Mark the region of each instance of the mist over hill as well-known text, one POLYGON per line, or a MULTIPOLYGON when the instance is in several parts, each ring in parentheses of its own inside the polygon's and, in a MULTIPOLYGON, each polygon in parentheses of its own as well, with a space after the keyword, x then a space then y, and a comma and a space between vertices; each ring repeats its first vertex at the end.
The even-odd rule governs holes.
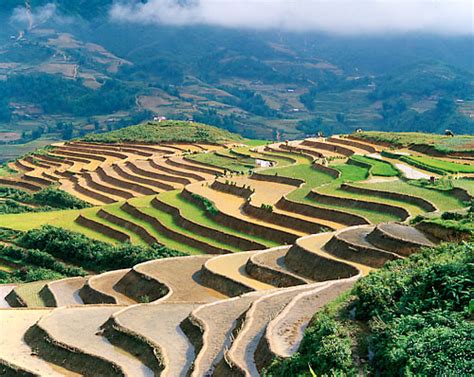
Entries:
MULTIPOLYGON (((332 32, 322 23, 296 31, 293 22, 282 23, 280 27, 264 23, 241 27, 207 19, 202 13, 208 2, 151 1, 134 3, 118 16, 117 4, 110 1, 30 1, 31 11, 27 11, 24 1, 10 0, 3 3, 0 13, 0 60, 0 141, 11 143, 24 143, 29 141, 66 139, 92 132, 109 131, 159 115, 175 119, 192 119, 256 138, 296 138, 322 131, 327 134, 351 132, 356 129, 442 132, 448 128, 457 133, 472 133, 474 110, 474 54, 472 33, 447 30, 433 31, 430 25, 417 31, 407 24, 393 24, 397 32, 385 32, 372 26, 373 32, 332 32), (164 4, 176 13, 161 13, 160 23, 143 15, 164 4), (186 18, 190 11, 196 12, 194 18, 186 18)), ((274 13, 272 22, 282 22, 280 13, 274 13)))

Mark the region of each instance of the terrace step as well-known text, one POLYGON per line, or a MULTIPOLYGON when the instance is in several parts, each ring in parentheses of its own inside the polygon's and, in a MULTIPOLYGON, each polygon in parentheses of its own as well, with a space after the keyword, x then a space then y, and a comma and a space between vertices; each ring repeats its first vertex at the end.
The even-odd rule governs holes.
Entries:
POLYGON ((209 175, 193 171, 186 168, 182 168, 175 165, 170 165, 167 161, 167 159, 149 159, 147 161, 151 167, 159 171, 169 174, 169 175, 180 176, 193 181, 203 181, 208 179, 209 175))
MULTIPOLYGON (((114 325, 119 326, 119 331, 129 333, 133 337, 138 337, 145 340, 153 354, 157 355, 154 360, 147 360, 147 364, 152 365, 156 375, 175 377, 185 377, 195 357, 194 348, 179 325, 197 305, 192 303, 162 303, 160 304, 148 304, 138 305, 126 308, 113 315, 114 325)), ((133 349, 128 350, 125 346, 126 351, 133 352, 133 349)))
POLYGON ((163 198, 160 194, 151 200, 151 206, 157 209, 172 215, 176 223, 182 228, 205 237, 211 238, 241 250, 248 250, 261 249, 265 247, 264 245, 233 234, 227 233, 221 229, 216 229, 197 222, 189 218, 189 215, 184 215, 182 210, 178 205, 174 205, 167 201, 163 200, 163 198))
POLYGON ((324 233, 309 236, 298 239, 285 256, 285 263, 288 269, 297 274, 311 279, 315 281, 323 281, 356 276, 360 274, 365 275, 369 273, 372 269, 371 267, 339 258, 336 257, 324 250, 325 244, 333 237, 334 232, 324 233))
POLYGON ((129 191, 119 188, 109 183, 102 180, 100 176, 97 172, 89 172, 83 174, 83 176, 87 182, 88 186, 97 191, 101 192, 106 193, 107 196, 111 196, 117 198, 117 201, 134 197, 133 193, 129 191))
POLYGON ((126 274, 130 272, 130 269, 124 269, 120 270, 116 270, 90 277, 81 289, 80 288, 79 295, 85 304, 102 304, 131 305, 136 304, 136 301, 118 291, 114 287, 126 274))
POLYGON ((242 252, 214 257, 206 262, 203 267, 203 280, 204 284, 217 290, 229 296, 234 296, 255 290, 266 290, 275 288, 275 286, 262 282, 253 278, 246 272, 245 268, 248 258, 257 253, 255 250, 248 252, 242 252))
POLYGON ((223 370, 230 369, 234 373, 251 377, 260 375, 257 367, 256 360, 260 357, 257 353, 258 346, 261 339, 269 322, 278 315, 293 298, 299 293, 314 289, 313 285, 308 286, 304 286, 285 288, 268 294, 254 301, 245 315, 243 326, 231 346, 224 359, 226 366, 222 362, 218 368, 218 374, 222 375, 223 370))
POLYGON ((202 303, 211 302, 227 298, 227 296, 213 289, 207 287, 202 284, 202 274, 201 270, 205 262, 212 258, 212 256, 206 255, 199 256, 179 257, 169 258, 141 263, 135 266, 116 284, 115 289, 129 297, 131 297, 138 301, 145 296, 151 301, 170 302, 189 302, 202 303))
MULTIPOLYGON (((126 162, 125 166, 131 171, 138 175, 141 175, 164 183, 165 181, 168 186, 177 187, 191 183, 192 179, 181 176, 171 169, 168 169, 171 171, 164 171, 162 167, 155 162, 155 160, 150 159, 130 162, 132 161, 126 162)), ((166 190, 170 190, 169 188, 166 190)))
POLYGON ((10 308, 11 306, 5 299, 10 293, 16 286, 15 284, 1 284, 0 287, 0 308, 10 308))
POLYGON ((30 375, 34 376, 38 375, 47 376, 80 376, 54 364, 46 362, 37 356, 25 342, 24 337, 25 332, 38 321, 41 317, 50 312, 50 309, 20 310, 0 310, 0 322, 2 325, 0 340, 0 374, 5 373, 4 369, 6 365, 6 375, 30 375))
POLYGON ((335 144, 340 144, 345 145, 352 146, 369 153, 376 153, 377 151, 376 147, 373 145, 368 144, 360 141, 347 138, 343 138, 339 136, 334 136, 330 138, 329 137, 328 141, 335 144))
POLYGON ((164 181, 162 174, 159 177, 150 171, 142 170, 136 167, 137 161, 133 162, 127 161, 124 165, 120 165, 116 164, 111 166, 111 168, 115 173, 118 176, 132 182, 137 182, 144 186, 149 188, 156 192, 168 191, 177 184, 175 183, 171 184, 162 182, 164 181))
POLYGON ((246 263, 245 268, 246 272, 253 278, 268 284, 278 287, 286 287, 312 283, 311 280, 297 275, 293 273, 286 268, 284 260, 290 246, 284 246, 258 252, 249 257, 246 263))
POLYGON ((289 228, 269 223, 249 216, 242 213, 242 207, 245 203, 245 199, 235 195, 217 191, 200 183, 187 185, 183 192, 183 195, 195 194, 208 199, 212 202, 221 213, 219 217, 214 216, 214 220, 218 221, 225 225, 241 231, 243 231, 281 243, 288 243, 292 242, 297 238, 306 234, 289 228))
POLYGON ((153 195, 161 192, 161 190, 157 190, 150 186, 141 184, 131 180, 121 177, 111 166, 103 168, 104 167, 99 167, 96 171, 97 175, 100 177, 101 181, 109 184, 110 185, 129 192, 134 196, 149 195, 153 195))
POLYGON ((112 345, 102 334, 101 326, 105 323, 112 314, 123 308, 119 306, 99 305, 101 306, 83 306, 58 308, 43 317, 30 329, 27 343, 44 359, 85 375, 115 376, 119 375, 136 376, 153 376, 153 372, 138 359, 129 353, 112 345))
POLYGON ((367 236, 375 229, 375 226, 359 226, 357 227, 353 227, 336 232, 329 242, 325 246, 325 250, 329 253, 339 258, 370 266, 376 268, 381 268, 386 261, 400 259, 400 256, 394 253, 387 251, 375 246, 367 240, 367 236))
POLYGON ((44 289, 49 291, 49 294, 52 298, 55 306, 59 307, 64 306, 76 305, 80 305, 85 304, 80 296, 79 292, 82 288, 86 282, 86 278, 80 277, 74 277, 72 278, 68 278, 55 281, 46 284, 44 289))
POLYGON ((413 227, 397 223, 383 223, 385 224, 380 224, 369 234, 367 236, 368 241, 377 247, 396 253, 403 256, 408 256, 422 247, 433 247, 436 243, 421 231, 413 227))
POLYGON ((217 365, 221 362, 224 355, 224 351, 230 347, 234 336, 239 329, 239 319, 248 309, 251 304, 257 299, 263 295, 267 291, 258 291, 249 293, 233 298, 219 301, 201 306, 192 311, 187 319, 188 325, 191 329, 188 336, 193 342, 195 346, 197 355, 193 364, 191 376, 195 377, 208 376, 212 375, 217 365))
POLYGON ((335 281, 315 287, 307 291, 304 291, 295 296, 287 306, 273 319, 269 322, 264 335, 261 339, 257 351, 258 357, 256 361, 259 370, 269 365, 273 358, 277 357, 281 359, 290 357, 296 352, 303 338, 304 332, 306 328, 316 312, 343 293, 352 288, 356 280, 353 278, 341 281, 335 281))
POLYGON ((209 165, 203 164, 197 163, 199 162, 189 160, 182 157, 171 157, 165 161, 169 165, 180 168, 184 170, 189 170, 192 172, 198 172, 204 177, 208 180, 213 178, 217 175, 223 174, 223 170, 209 165))
POLYGON ((47 283, 46 281, 37 281, 33 282, 25 283, 18 285, 5 296, 5 299, 11 307, 21 307, 38 308, 42 308, 46 306, 41 293, 42 290, 47 283))

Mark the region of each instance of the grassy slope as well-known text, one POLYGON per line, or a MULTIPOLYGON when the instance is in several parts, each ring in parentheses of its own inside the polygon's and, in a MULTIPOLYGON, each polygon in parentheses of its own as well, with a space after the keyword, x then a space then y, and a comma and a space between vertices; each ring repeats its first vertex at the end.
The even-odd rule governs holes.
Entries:
POLYGON ((199 123, 180 121, 165 121, 161 122, 150 122, 124 128, 106 133, 98 134, 90 134, 82 139, 88 141, 115 143, 113 142, 146 142, 150 143, 167 142, 191 142, 214 143, 226 143, 230 142, 243 141, 242 137, 224 130, 214 127, 199 123))
POLYGON ((404 160, 405 162, 409 163, 412 161, 414 162, 413 165, 421 164, 429 167, 437 169, 442 170, 449 173, 474 173, 474 165, 465 165, 453 162, 447 161, 425 156, 406 156, 404 160))
POLYGON ((442 211, 456 209, 464 207, 462 203, 451 195, 445 192, 433 189, 429 189, 416 186, 407 183, 403 181, 395 181, 393 182, 382 182, 376 183, 358 184, 362 187, 365 187, 371 189, 378 189, 388 191, 398 192, 420 197, 426 199, 434 204, 442 211))
POLYGON ((380 132, 374 131, 372 132, 365 132, 354 134, 352 135, 358 138, 369 141, 377 141, 389 143, 396 147, 406 147, 413 144, 425 144, 434 146, 438 151, 448 153, 454 151, 466 151, 474 149, 474 136, 470 135, 460 135, 453 137, 449 137, 442 135, 422 133, 418 133, 402 132, 398 133, 392 132, 380 132))
POLYGON ((89 237, 102 241, 112 243, 116 242, 110 238, 74 223, 75 218, 81 213, 93 218, 99 207, 94 207, 81 210, 67 210, 43 212, 31 213, 0 215, 0 223, 7 225, 8 228, 25 231, 31 229, 47 224, 65 228, 74 231, 82 233, 89 237))
POLYGON ((377 176, 387 176, 385 177, 397 176, 399 173, 390 163, 372 158, 359 155, 353 155, 351 158, 354 160, 372 165, 371 174, 377 176))

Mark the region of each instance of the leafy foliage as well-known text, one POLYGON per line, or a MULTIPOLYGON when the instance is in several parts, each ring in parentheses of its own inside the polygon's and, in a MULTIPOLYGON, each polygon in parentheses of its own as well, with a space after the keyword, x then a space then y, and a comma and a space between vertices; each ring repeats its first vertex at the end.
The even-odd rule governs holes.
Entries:
POLYGON ((91 239, 82 234, 56 227, 46 225, 40 228, 27 231, 18 239, 18 244, 22 247, 28 249, 38 249, 67 262, 95 271, 103 271, 115 269, 127 268, 139 263, 150 260, 183 255, 182 253, 172 250, 160 245, 154 245, 150 247, 135 246, 127 243, 115 246, 99 241, 91 239))
POLYGON ((268 372, 268 376, 308 375, 308 363, 317 375, 351 375, 360 365, 355 365, 354 360, 369 359, 368 352, 372 354, 371 371, 375 375, 405 376, 422 375, 473 375, 472 353, 474 326, 470 321, 474 270, 474 242, 459 244, 444 244, 437 247, 423 250, 405 259, 387 263, 383 268, 358 281, 351 293, 353 298, 333 313, 326 309, 316 315, 306 331, 303 341, 297 353, 288 360, 275 360, 268 372), (354 321, 349 319, 355 314, 354 321))

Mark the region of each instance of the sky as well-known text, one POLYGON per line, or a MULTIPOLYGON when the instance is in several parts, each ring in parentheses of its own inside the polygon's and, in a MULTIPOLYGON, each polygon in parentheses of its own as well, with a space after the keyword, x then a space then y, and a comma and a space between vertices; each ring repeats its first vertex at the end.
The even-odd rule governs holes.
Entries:
POLYGON ((470 0, 149 0, 144 4, 134 0, 118 0, 109 11, 112 20, 123 22, 150 23, 176 25, 200 24, 207 25, 215 25, 233 28, 274 29, 297 31, 320 31, 338 34, 363 34, 421 32, 461 35, 474 35, 474 1, 470 0))

